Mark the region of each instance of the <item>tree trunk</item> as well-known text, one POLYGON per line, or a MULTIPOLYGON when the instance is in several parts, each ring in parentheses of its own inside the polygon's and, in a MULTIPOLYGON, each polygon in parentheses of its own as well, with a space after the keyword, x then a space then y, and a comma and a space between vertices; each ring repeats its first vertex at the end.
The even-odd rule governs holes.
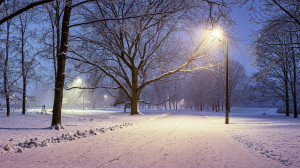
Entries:
POLYGON ((7 112, 7 116, 10 116, 10 104, 9 95, 8 80, 7 74, 8 66, 9 50, 9 34, 10 26, 10 22, 11 21, 7 22, 7 29, 6 46, 6 55, 4 69, 4 77, 3 75, 4 83, 4 90, 6 101, 7 112))
MULTIPOLYGON (((26 79, 25 66, 25 62, 24 45, 25 45, 24 38, 25 31, 23 26, 21 23, 21 42, 22 48, 21 46, 22 58, 21 63, 22 67, 22 71, 23 85, 22 102, 22 115, 25 115, 26 107, 26 79)), ((22 20, 21 16, 20 18, 20 22, 22 20)))
POLYGON ((203 92, 204 91, 200 90, 200 102, 201 100, 200 105, 200 110, 203 111, 203 92))
POLYGON ((135 69, 133 70, 132 71, 132 88, 131 107, 131 111, 130 115, 132 115, 141 114, 139 110, 139 101, 138 84, 138 73, 136 69, 135 69))
POLYGON ((222 111, 224 111, 224 100, 222 98, 221 102, 222 100, 222 106, 221 104, 222 108, 222 111))
MULTIPOLYGON (((93 100, 92 107, 94 109, 96 109, 96 100, 93 100)), ((95 98, 94 97, 94 99, 95 99, 95 98)))
POLYGON ((26 79, 27 78, 23 77, 23 90, 22 105, 22 115, 25 115, 26 109, 26 90, 27 84, 26 83, 26 79))
POLYGON ((131 111, 130 115, 132 115, 141 114, 141 113, 139 109, 139 101, 138 96, 133 96, 131 100, 131 111))
POLYGON ((62 25, 62 29, 61 42, 60 51, 57 60, 57 73, 55 83, 55 91, 53 109, 52 123, 51 126, 56 129, 60 129, 63 128, 61 122, 61 112, 62 106, 63 92, 65 76, 65 71, 66 55, 68 48, 69 25, 70 18, 72 7, 71 9, 72 0, 66 0, 66 4, 65 6, 63 20, 62 25))
POLYGON ((297 69, 296 62, 294 48, 293 43, 292 34, 290 30, 290 38, 292 55, 293 71, 293 78, 292 82, 293 92, 292 92, 294 107, 294 118, 295 118, 299 117, 297 115, 297 104, 296 89, 297 91, 296 86, 296 67, 297 69))
POLYGON ((285 91, 285 96, 286 112, 286 116, 289 116, 289 97, 288 82, 288 77, 286 68, 288 67, 288 62, 286 57, 284 60, 285 61, 284 64, 284 75, 285 91))
MULTIPOLYGON (((57 58, 60 52, 60 40, 61 42, 60 37, 61 39, 60 30, 60 19, 61 21, 60 12, 60 2, 58 1, 56 1, 56 5, 55 18, 56 34, 56 56, 57 58)), ((55 69, 55 74, 56 72, 56 67, 54 67, 55 69)), ((54 58, 54 62, 55 64, 55 60, 54 58)))

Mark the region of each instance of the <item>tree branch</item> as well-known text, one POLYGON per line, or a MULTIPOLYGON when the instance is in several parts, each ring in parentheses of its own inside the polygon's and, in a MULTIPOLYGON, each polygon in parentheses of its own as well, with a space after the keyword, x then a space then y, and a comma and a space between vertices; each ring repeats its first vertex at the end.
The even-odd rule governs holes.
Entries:
MULTIPOLYGON (((55 0, 42 0, 35 2, 31 3, 23 8, 20 9, 7 16, 0 20, 0 25, 16 16, 36 6, 37 6, 47 3, 54 1, 55 0)), ((1 3, 5 0, 0 0, 0 6, 1 4, 1 3)))
POLYGON ((100 19, 88 22, 80 23, 71 25, 68 27, 73 27, 77 26, 90 24, 98 22, 109 21, 115 21, 122 20, 131 19, 143 17, 149 16, 153 16, 165 14, 171 14, 176 12, 172 11, 170 12, 166 12, 152 13, 141 15, 133 16, 118 18, 108 18, 100 19))
POLYGON ((295 20, 296 23, 300 25, 300 21, 293 15, 288 11, 281 5, 276 1, 278 0, 272 0, 278 7, 288 15, 294 20, 295 20))
POLYGON ((87 1, 83 1, 78 3, 71 6, 72 8, 76 7, 85 3, 96 1, 97 0, 85 0, 87 1))
POLYGON ((0 7, 1 5, 1 4, 6 0, 0 0, 0 7))

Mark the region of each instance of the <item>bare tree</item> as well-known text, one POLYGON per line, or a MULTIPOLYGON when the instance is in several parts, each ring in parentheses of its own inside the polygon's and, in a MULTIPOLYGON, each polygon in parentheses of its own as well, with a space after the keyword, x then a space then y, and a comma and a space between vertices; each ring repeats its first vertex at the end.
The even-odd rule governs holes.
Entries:
POLYGON ((25 13, 20 14, 17 21, 18 21, 18 25, 16 25, 17 29, 19 29, 20 35, 20 36, 16 41, 20 43, 17 47, 16 45, 16 51, 19 51, 18 54, 20 53, 21 55, 21 66, 22 84, 23 82, 22 91, 22 115, 25 115, 26 108, 27 90, 27 86, 29 79, 33 79, 35 75, 34 74, 30 72, 35 68, 36 64, 35 56, 32 51, 31 53, 32 57, 29 57, 28 49, 26 49, 26 47, 31 45, 28 41, 29 38, 32 34, 29 32, 28 27, 30 23, 33 16, 32 13, 27 12, 23 12, 25 13))
POLYGON ((71 14, 72 6, 71 8, 72 2, 72 0, 66 0, 66 3, 64 9, 64 14, 62 24, 61 44, 59 54, 57 60, 57 71, 55 83, 55 91, 53 109, 53 113, 52 122, 51 126, 56 129, 60 129, 63 128, 61 124, 61 116, 62 102, 64 85, 65 75, 66 54, 68 49, 69 26, 69 23, 71 14))
POLYGON ((293 58, 295 53, 292 52, 290 45, 290 39, 289 26, 283 23, 271 27, 268 25, 274 25, 271 20, 259 33, 259 39, 255 42, 256 56, 256 64, 259 68, 259 71, 254 75, 254 79, 256 79, 260 84, 260 88, 266 88, 262 90, 263 97, 261 98, 268 99, 272 99, 275 101, 281 100, 285 102, 286 110, 286 116, 289 116, 289 112, 290 88, 293 94, 294 88, 293 82, 294 80, 294 71, 293 61, 295 61, 293 58))
MULTIPOLYGON (((148 85, 167 76, 180 72, 187 72, 205 67, 190 67, 190 63, 206 56, 208 50, 203 51, 203 48, 199 48, 184 61, 178 63, 176 68, 170 69, 166 69, 164 73, 158 73, 155 70, 171 63, 172 55, 161 55, 156 51, 161 47, 163 47, 165 43, 179 27, 179 22, 186 12, 192 6, 187 6, 187 3, 180 1, 137 1, 127 2, 127 1, 116 3, 108 1, 102 2, 96 1, 92 8, 86 7, 85 10, 86 15, 84 17, 87 23, 93 23, 92 27, 88 26, 84 27, 84 32, 90 32, 88 36, 86 33, 77 37, 86 43, 95 51, 93 55, 84 55, 87 45, 82 44, 74 51, 74 55, 70 58, 77 61, 97 67, 102 71, 116 83, 116 87, 122 89, 131 101, 131 115, 139 114, 139 98, 143 89, 148 85), (106 21, 94 23, 93 20, 104 20, 108 18, 114 19, 114 22, 108 20, 106 21), (124 20, 118 20, 118 18, 131 18, 124 20), (137 15, 140 17, 135 17, 137 15)), ((204 5, 208 2, 200 2, 204 5)))
POLYGON ((234 60, 230 60, 229 67, 229 91, 230 107, 233 105, 240 103, 241 103, 245 100, 247 93, 247 83, 249 83, 249 79, 246 74, 245 67, 239 63, 240 62, 234 60))
MULTIPOLYGON (((292 0, 288 1, 282 0, 268 0, 264 1, 260 6, 255 6, 255 0, 244 0, 243 3, 249 2, 253 17, 257 23, 261 24, 263 27, 259 32, 260 37, 255 41, 259 42, 261 38, 264 44, 266 44, 266 48, 270 48, 274 47, 277 49, 274 51, 269 51, 269 53, 263 52, 270 57, 274 57, 274 59, 271 63, 271 67, 266 65, 266 67, 261 69, 259 76, 265 76, 261 74, 268 74, 267 69, 271 69, 270 72, 274 72, 272 67, 276 67, 281 64, 280 73, 277 73, 282 76, 277 78, 283 80, 281 81, 274 80, 276 86, 271 86, 271 82, 270 84, 265 83, 270 86, 269 89, 270 93, 276 91, 276 98, 283 97, 286 97, 281 99, 286 103, 286 115, 289 115, 289 92, 291 92, 294 105, 294 110, 297 111, 297 93, 296 95, 297 87, 297 60, 295 57, 295 53, 298 52, 299 43, 297 39, 297 31, 299 31, 300 21, 299 8, 300 2, 297 0, 292 0), (281 89, 276 87, 279 82, 285 83, 282 87, 285 91, 277 91, 281 89), (278 32, 284 37, 279 37, 273 32, 278 32), (270 44, 266 39, 270 40, 276 44, 270 44), (288 67, 282 65, 287 62, 288 67), (284 92, 284 96, 278 96, 283 94, 281 93, 284 92), (277 57, 281 54, 280 58, 277 57), (278 39, 274 39, 275 36, 278 39), (288 91, 289 88, 292 91, 288 91), (289 84, 291 86, 286 86, 289 84), (273 53, 277 52, 277 54, 273 53)), ((297 118, 297 112, 294 112, 294 117, 297 118)))
POLYGON ((60 49, 61 23, 62 10, 61 9, 62 4, 60 1, 57 1, 47 4, 46 8, 49 15, 49 19, 51 23, 51 38, 52 58, 54 74, 54 78, 56 78, 57 67, 56 62, 59 52, 60 49))
MULTIPOLYGON (((10 31, 11 21, 8 21, 6 24, 6 30, 5 47, 5 53, 4 64, 3 73, 3 77, 4 83, 3 81, 4 92, 6 103, 7 112, 7 116, 10 116, 10 85, 8 79, 8 68, 9 56, 10 50, 9 52, 10 46, 10 31)), ((9 9, 8 5, 10 4, 4 3, 4 6, 5 14, 8 15, 9 9)), ((13 5, 15 5, 14 3, 13 5)))

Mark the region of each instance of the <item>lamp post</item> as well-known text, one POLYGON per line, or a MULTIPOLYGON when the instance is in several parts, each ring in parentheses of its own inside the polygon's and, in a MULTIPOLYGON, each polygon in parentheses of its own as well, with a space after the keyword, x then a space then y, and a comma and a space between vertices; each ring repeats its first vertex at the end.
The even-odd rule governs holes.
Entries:
POLYGON ((226 90, 225 105, 225 124, 229 124, 229 96, 228 87, 229 83, 228 78, 228 41, 226 38, 226 90))
POLYGON ((83 97, 82 102, 83 100, 82 105, 82 110, 84 110, 84 105, 85 107, 84 103, 85 105, 84 94, 84 89, 82 92, 82 99, 83 97))
MULTIPOLYGON (((228 75, 229 77, 228 70, 228 39, 224 36, 225 37, 226 45, 226 73, 225 90, 225 124, 229 124, 229 89, 228 91, 229 84, 228 75)), ((211 34, 216 38, 219 38, 220 39, 222 35, 222 31, 221 30, 216 28, 216 29, 213 30, 211 34)))

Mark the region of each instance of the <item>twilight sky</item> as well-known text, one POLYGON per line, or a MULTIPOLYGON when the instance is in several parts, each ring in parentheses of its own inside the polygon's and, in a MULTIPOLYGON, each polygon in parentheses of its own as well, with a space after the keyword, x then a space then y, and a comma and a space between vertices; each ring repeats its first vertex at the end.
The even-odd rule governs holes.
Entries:
POLYGON ((250 21, 250 17, 249 12, 246 8, 245 6, 241 8, 235 5, 232 9, 232 18, 234 21, 236 25, 235 26, 234 36, 236 39, 237 46, 236 47, 230 46, 229 51, 229 57, 239 61, 240 62, 244 65, 246 69, 247 75, 251 75, 251 73, 255 72, 255 68, 252 64, 253 58, 250 51, 251 36, 253 32, 253 31, 259 29, 259 25, 256 24, 250 21))

